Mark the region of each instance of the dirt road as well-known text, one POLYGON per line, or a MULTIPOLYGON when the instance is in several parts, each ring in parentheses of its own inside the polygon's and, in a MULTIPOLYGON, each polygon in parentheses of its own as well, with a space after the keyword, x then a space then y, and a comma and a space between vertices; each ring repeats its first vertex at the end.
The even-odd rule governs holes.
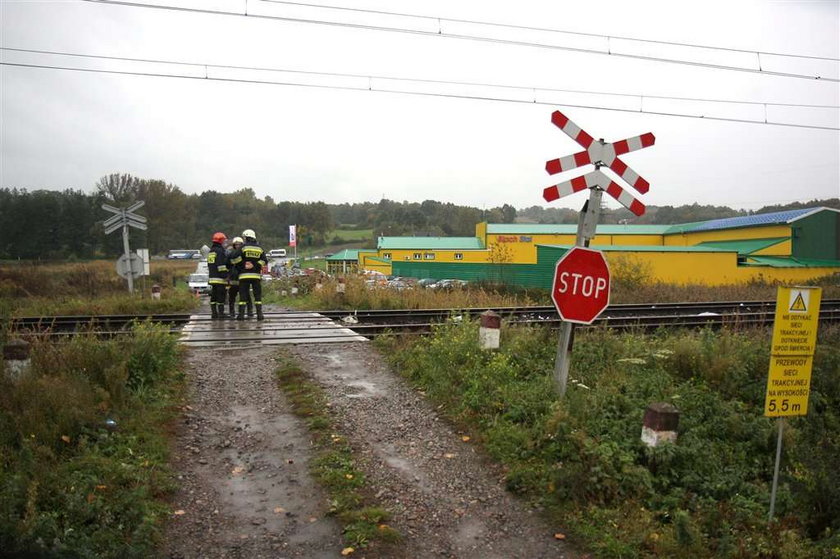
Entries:
POLYGON ((558 558, 578 555, 553 536, 562 529, 547 525, 541 517, 503 489, 503 472, 434 412, 434 408, 386 367, 369 343, 345 343, 227 350, 189 349, 187 364, 191 388, 177 440, 174 466, 180 473, 181 488, 174 499, 175 512, 167 535, 164 556, 176 558, 207 557, 339 557, 343 544, 339 524, 326 514, 326 496, 306 473, 311 448, 306 428, 292 413, 275 381, 273 356, 286 351, 325 389, 342 434, 352 444, 356 460, 368 479, 370 491, 377 502, 392 512, 391 525, 402 533, 402 543, 385 549, 356 550, 354 557, 558 558))

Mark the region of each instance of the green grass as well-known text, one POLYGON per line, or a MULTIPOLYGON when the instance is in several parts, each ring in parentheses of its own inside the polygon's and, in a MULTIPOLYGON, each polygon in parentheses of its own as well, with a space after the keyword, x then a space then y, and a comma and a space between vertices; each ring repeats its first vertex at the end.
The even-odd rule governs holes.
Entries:
POLYGON ((350 229, 338 229, 331 231, 328 235, 328 239, 333 240, 337 238, 341 239, 344 242, 350 242, 361 241, 359 242, 370 241, 373 237, 373 230, 371 229, 358 230, 350 229))
POLYGON ((176 370, 180 357, 175 339, 157 328, 141 324, 132 335, 115 341, 103 341, 81 335, 56 345, 42 340, 34 342, 31 374, 19 381, 11 380, 0 370, 0 550, 13 555, 72 557, 146 557, 154 555, 170 510, 165 500, 175 485, 168 465, 167 425, 175 415, 174 405, 182 390, 182 377, 176 370), (116 421, 116 429, 106 425, 107 418, 116 421))
POLYGON ((354 461, 352 448, 338 431, 334 420, 328 410, 326 398, 321 388, 290 360, 286 359, 276 371, 280 385, 289 399, 295 414, 305 420, 314 439, 316 450, 316 455, 311 465, 312 474, 328 491, 330 502, 330 514, 336 516, 343 525, 344 539, 348 545, 363 548, 374 542, 392 543, 399 540, 400 534, 386 523, 389 517, 388 512, 373 504, 366 488, 365 476, 357 467, 354 461))
POLYGON ((543 506, 560 529, 568 528, 573 540, 602 557, 840 557, 840 481, 835 470, 840 461, 840 327, 823 327, 815 359, 809 416, 789 419, 777 506, 777 522, 768 530, 767 517, 775 447, 775 422, 762 416, 770 340, 767 331, 664 331, 652 336, 599 330, 580 332, 576 340, 567 395, 562 401, 555 396, 551 379, 557 334, 538 328, 503 328, 500 351, 481 351, 477 345, 477 323, 442 324, 433 335, 420 340, 400 337, 378 341, 394 365, 457 423, 473 431, 492 457, 505 465, 507 487, 543 506), (649 403, 671 402, 681 410, 678 443, 649 449, 639 441, 643 415, 649 403))

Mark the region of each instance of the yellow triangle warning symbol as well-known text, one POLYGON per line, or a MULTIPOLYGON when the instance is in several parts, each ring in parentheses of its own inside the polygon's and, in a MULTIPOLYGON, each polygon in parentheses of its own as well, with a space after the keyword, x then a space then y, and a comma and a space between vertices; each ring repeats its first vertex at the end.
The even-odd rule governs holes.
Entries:
POLYGON ((790 308, 790 311, 798 311, 803 312, 807 311, 806 304, 802 296, 802 292, 798 292, 790 308))

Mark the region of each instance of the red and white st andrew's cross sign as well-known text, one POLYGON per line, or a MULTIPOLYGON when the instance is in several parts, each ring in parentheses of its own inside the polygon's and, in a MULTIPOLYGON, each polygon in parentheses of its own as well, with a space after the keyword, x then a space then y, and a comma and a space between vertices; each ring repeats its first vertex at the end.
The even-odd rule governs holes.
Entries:
POLYGON ((610 273, 606 260, 601 252, 581 247, 573 247, 557 262, 552 287, 551 297, 559 314, 564 321, 582 324, 591 324, 609 304, 610 282, 610 273))
MULTIPOLYGON (((592 136, 578 126, 559 111, 553 111, 552 122, 586 150, 546 162, 546 171, 552 175, 590 164, 608 167, 635 189, 642 194, 649 192, 650 183, 625 164, 618 156, 651 146, 655 143, 655 136, 650 132, 634 137, 611 143, 594 140, 592 136)), ((636 215, 640 217, 645 211, 645 206, 638 200, 597 168, 596 170, 586 174, 544 189, 543 198, 549 202, 587 188, 600 187, 636 215)))

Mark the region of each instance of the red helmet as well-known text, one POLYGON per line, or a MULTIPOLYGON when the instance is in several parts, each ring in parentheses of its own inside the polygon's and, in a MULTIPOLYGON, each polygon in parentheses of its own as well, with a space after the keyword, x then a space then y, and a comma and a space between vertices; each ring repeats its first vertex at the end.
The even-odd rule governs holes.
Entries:
POLYGON ((227 239, 226 235, 222 232, 217 232, 213 234, 212 241, 215 243, 222 243, 227 239))

